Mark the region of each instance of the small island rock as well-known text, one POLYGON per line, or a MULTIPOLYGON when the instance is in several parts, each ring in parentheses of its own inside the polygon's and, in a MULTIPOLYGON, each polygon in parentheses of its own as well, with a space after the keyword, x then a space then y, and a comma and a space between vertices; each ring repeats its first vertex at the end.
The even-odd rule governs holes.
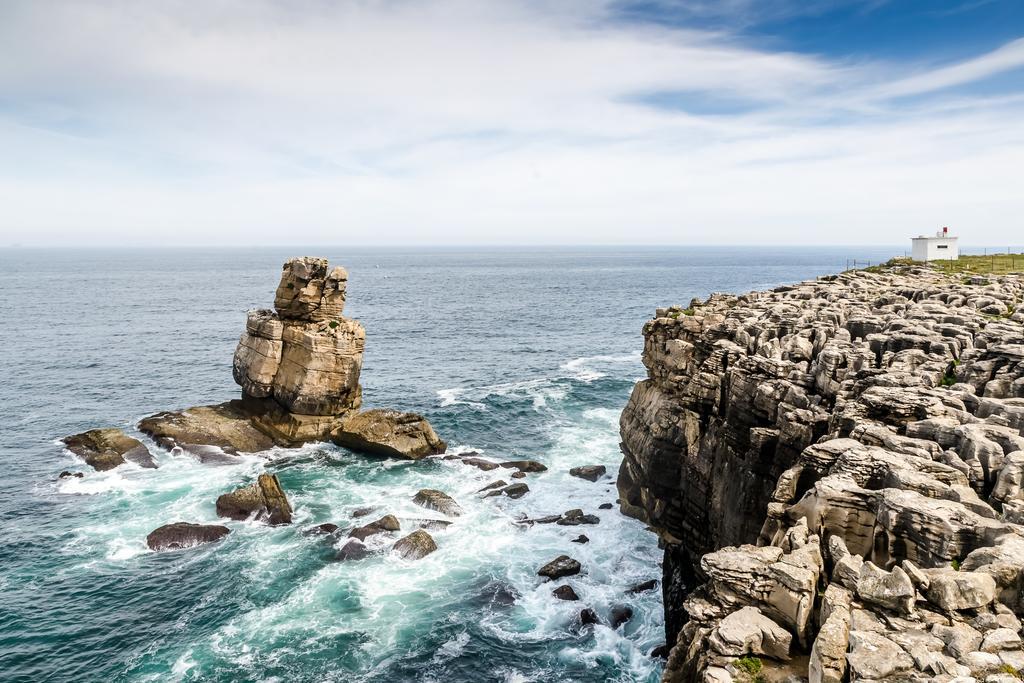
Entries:
POLYGON ((91 430, 63 438, 62 441, 69 450, 83 459, 89 465, 98 471, 110 470, 128 461, 147 468, 156 468, 156 464, 146 448, 140 441, 124 434, 122 430, 113 428, 91 430))
POLYGON ((273 525, 286 524, 290 523, 292 518, 292 509, 276 475, 260 474, 256 483, 222 495, 215 501, 218 516, 239 520, 246 520, 255 514, 255 518, 273 525))
POLYGON ((436 543, 430 534, 423 530, 418 530, 398 540, 393 546, 393 550, 406 559, 419 559, 437 550, 436 543))
POLYGON ((551 579, 555 579, 573 575, 579 574, 581 570, 581 566, 579 562, 566 555, 561 555, 545 565, 538 570, 538 575, 551 579))
POLYGON ((163 550, 187 548, 219 540, 231 532, 227 527, 220 525, 206 525, 183 522, 176 522, 159 527, 150 533, 146 539, 148 547, 152 550, 163 550))

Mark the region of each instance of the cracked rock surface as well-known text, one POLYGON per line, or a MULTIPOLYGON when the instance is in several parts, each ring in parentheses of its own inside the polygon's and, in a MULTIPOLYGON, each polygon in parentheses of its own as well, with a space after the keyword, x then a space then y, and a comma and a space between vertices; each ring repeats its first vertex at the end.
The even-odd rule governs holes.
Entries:
POLYGON ((644 328, 646 379, 637 384, 620 420, 623 460, 618 476, 621 511, 644 521, 657 532, 664 548, 663 581, 669 654, 664 681, 749 680, 738 658, 758 656, 766 680, 853 681, 994 681, 1024 666, 1020 635, 1024 601, 1024 280, 1020 275, 993 277, 948 276, 924 267, 898 267, 846 273, 742 296, 717 294, 688 308, 662 308, 644 328))

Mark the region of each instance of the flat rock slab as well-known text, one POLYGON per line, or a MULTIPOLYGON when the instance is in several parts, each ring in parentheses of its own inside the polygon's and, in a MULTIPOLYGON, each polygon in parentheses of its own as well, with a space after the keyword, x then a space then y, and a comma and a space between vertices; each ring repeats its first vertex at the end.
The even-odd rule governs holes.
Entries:
POLYGON ((139 429, 153 438, 160 446, 169 450, 177 446, 199 458, 213 458, 212 452, 194 448, 198 446, 216 447, 227 454, 262 452, 274 446, 274 440, 255 427, 252 422, 253 405, 238 399, 221 404, 196 407, 177 412, 161 412, 143 419, 138 424, 139 429))
POLYGON ((256 483, 222 495, 216 500, 216 509, 219 516, 239 520, 245 520, 251 517, 275 525, 291 523, 292 517, 292 509, 276 475, 260 474, 256 483))
POLYGON ((357 528, 348 533, 348 536, 363 541, 370 536, 382 533, 397 531, 400 529, 400 524, 398 519, 393 515, 385 515, 379 519, 366 525, 357 528))
POLYGON ((147 546, 152 550, 166 550, 188 548, 219 540, 229 534, 230 530, 226 527, 221 525, 206 525, 183 522, 177 522, 159 527, 150 533, 146 538, 147 546))
POLYGON ((521 473, 537 473, 547 471, 547 467, 541 463, 533 460, 517 460, 513 461, 506 461, 499 463, 500 467, 508 469, 514 469, 521 473))
POLYGON ((147 468, 157 468, 156 464, 145 445, 136 439, 125 435, 122 430, 113 428, 91 430, 78 434, 65 437, 61 440, 69 450, 83 459, 89 465, 98 471, 110 470, 128 461, 147 468))
POLYGON ((499 489, 493 490, 487 493, 484 497, 506 496, 510 498, 516 499, 520 498, 530 491, 529 486, 522 482, 510 484, 499 489))
POLYGON ((425 508, 437 511, 449 516, 458 516, 463 514, 463 510, 454 499, 444 492, 433 489, 422 489, 413 497, 413 502, 418 505, 425 508))
POLYGON ((538 575, 551 579, 555 579, 573 575, 580 574, 582 564, 566 555, 561 555, 545 565, 538 570, 538 575))
POLYGON ((421 415, 382 409, 376 409, 357 413, 345 418, 331 437, 336 444, 355 451, 377 455, 406 458, 415 460, 444 453, 448 445, 439 438, 427 420, 421 415))

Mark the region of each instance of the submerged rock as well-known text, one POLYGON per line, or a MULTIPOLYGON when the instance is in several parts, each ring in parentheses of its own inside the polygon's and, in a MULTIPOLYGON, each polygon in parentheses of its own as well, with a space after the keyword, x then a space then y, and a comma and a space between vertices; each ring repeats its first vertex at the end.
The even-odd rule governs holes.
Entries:
POLYGON ((70 478, 83 478, 85 473, 79 472, 74 472, 74 473, 65 470, 60 473, 58 477, 59 479, 70 478))
POLYGON ((339 527, 337 524, 329 523, 322 523, 306 529, 303 531, 304 535, 332 535, 338 531, 339 527))
POLYGON ((110 470, 128 461, 147 468, 157 468, 156 464, 145 445, 116 428, 93 429, 76 435, 64 437, 62 441, 69 450, 80 457, 89 465, 98 471, 110 470))
POLYGON ((616 605, 611 608, 609 619, 609 623, 612 629, 616 629, 623 624, 630 620, 633 616, 633 610, 630 606, 624 605, 616 605))
POLYGON ((581 534, 569 542, 584 544, 589 543, 590 539, 585 535, 581 534))
POLYGON ((292 508, 276 476, 269 474, 260 474, 256 483, 222 495, 216 500, 216 508, 218 516, 239 520, 245 520, 254 516, 256 520, 265 521, 272 525, 289 524, 292 518, 292 508))
POLYGON ((651 579, 632 586, 625 591, 630 594, 636 594, 645 592, 656 589, 660 582, 656 579, 651 579))
POLYGON ((437 511, 449 516, 460 516, 463 512, 462 508, 447 493, 433 489, 422 489, 413 497, 413 502, 418 505, 425 508, 437 511))
POLYGON ((344 544, 335 554, 335 561, 351 561, 363 559, 373 553, 360 541, 356 539, 351 539, 344 544))
POLYGON ((596 612, 591 608, 585 608, 580 613, 580 621, 581 625, 599 624, 600 620, 596 612))
POLYGON ((529 487, 524 483, 515 483, 499 489, 490 491, 483 497, 506 496, 515 499, 520 498, 530 491, 529 487))
POLYGON ((415 413, 403 413, 392 410, 375 409, 357 413, 344 419, 338 429, 332 433, 331 438, 337 444, 353 450, 379 455, 415 459, 444 453, 448 445, 439 438, 425 418, 415 413))
POLYGON ((437 550, 436 543, 430 534, 423 530, 418 530, 398 540, 393 547, 393 551, 399 554, 405 559, 419 559, 437 550))
POLYGON ((571 468, 569 472, 572 476, 588 480, 588 481, 595 482, 606 474, 606 467, 603 465, 589 465, 571 468))
POLYGON ((566 555, 561 555, 545 565, 538 570, 538 575, 552 580, 580 573, 581 567, 580 563, 566 555))
POLYGON ((176 522, 159 527, 150 533, 146 538, 147 546, 152 550, 163 550, 187 548, 219 540, 231 532, 227 527, 220 525, 206 525, 181 522, 176 522))

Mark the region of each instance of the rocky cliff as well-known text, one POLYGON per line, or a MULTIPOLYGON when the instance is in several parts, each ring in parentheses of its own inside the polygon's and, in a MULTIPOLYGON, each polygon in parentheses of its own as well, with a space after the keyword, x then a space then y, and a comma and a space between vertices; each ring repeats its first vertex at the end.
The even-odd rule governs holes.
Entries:
POLYGON ((715 295, 688 308, 663 308, 644 326, 646 379, 637 384, 620 419, 623 459, 618 479, 622 512, 648 522, 664 545, 663 581, 669 654, 665 681, 793 680, 828 681, 1007 681, 1024 667, 1019 616, 1024 613, 1024 314, 1024 278, 946 276, 925 268, 906 267, 854 272, 741 296, 715 295))

